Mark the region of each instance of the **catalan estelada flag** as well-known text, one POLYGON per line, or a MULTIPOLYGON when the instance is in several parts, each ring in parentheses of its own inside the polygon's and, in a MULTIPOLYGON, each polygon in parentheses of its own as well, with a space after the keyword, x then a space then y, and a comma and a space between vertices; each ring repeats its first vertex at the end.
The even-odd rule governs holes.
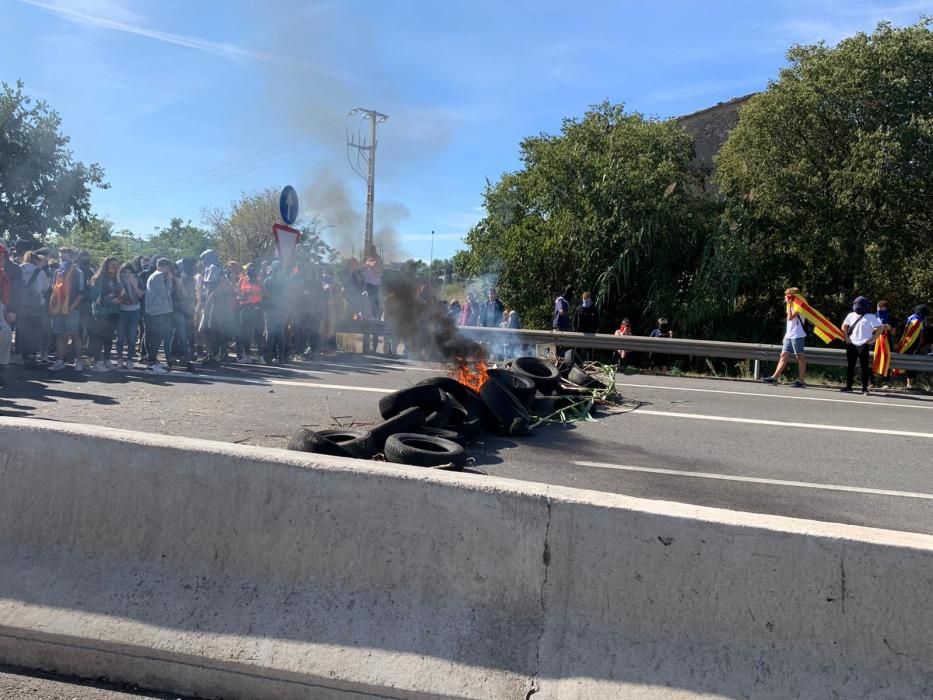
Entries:
POLYGON ((828 344, 835 340, 839 340, 845 342, 846 337, 842 330, 829 321, 825 316, 815 309, 802 297, 798 295, 792 295, 790 303, 792 310, 797 312, 800 316, 813 325, 815 334, 825 343, 828 344))
POLYGON ((890 347, 887 330, 876 338, 872 370, 875 375, 881 377, 886 377, 890 369, 891 358, 890 353, 890 347))
POLYGON ((898 353, 908 352, 918 340, 922 327, 922 320, 918 319, 908 320, 905 331, 898 344, 896 351, 898 353))
MULTIPOLYGON (((896 349, 896 353, 901 353, 908 352, 915 344, 919 339, 923 324, 923 320, 912 316, 908 321, 904 333, 901 338, 896 349)), ((904 374, 904 370, 895 369, 893 374, 899 376, 904 374)))

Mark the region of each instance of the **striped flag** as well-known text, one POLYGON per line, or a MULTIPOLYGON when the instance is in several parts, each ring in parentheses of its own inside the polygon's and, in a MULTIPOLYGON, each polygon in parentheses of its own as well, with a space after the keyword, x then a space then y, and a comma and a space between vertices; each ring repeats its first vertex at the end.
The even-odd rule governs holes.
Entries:
POLYGON ((890 369, 891 358, 890 353, 890 348, 887 330, 877 337, 875 345, 872 370, 875 375, 881 377, 886 377, 890 369))
POLYGON ((804 298, 798 295, 792 295, 790 304, 793 311, 796 311, 799 315, 812 324, 814 328, 814 332, 824 343, 828 344, 835 340, 839 340, 845 342, 846 336, 840 329, 831 322, 822 314, 811 306, 804 298))

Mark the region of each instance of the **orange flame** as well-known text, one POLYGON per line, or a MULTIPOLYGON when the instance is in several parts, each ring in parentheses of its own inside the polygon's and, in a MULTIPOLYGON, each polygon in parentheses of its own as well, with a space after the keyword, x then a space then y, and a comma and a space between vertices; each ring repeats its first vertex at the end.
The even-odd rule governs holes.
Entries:
POLYGON ((487 365, 483 359, 477 359, 472 362, 464 358, 458 358, 456 371, 452 374, 456 380, 478 392, 483 383, 488 379, 487 365))

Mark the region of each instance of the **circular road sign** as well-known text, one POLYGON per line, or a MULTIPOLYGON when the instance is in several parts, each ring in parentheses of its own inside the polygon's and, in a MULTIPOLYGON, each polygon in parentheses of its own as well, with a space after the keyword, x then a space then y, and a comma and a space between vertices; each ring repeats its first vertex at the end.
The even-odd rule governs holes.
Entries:
POLYGON ((289 226, 294 223, 297 218, 299 206, 297 192, 291 185, 284 187, 281 193, 279 202, 280 212, 283 222, 289 226))

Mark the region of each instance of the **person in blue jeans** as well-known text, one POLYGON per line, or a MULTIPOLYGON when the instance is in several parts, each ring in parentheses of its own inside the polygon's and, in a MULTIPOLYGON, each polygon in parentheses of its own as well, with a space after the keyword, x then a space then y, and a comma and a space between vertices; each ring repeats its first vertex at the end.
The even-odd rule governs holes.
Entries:
POLYGON ((153 374, 164 374, 168 372, 168 362, 170 351, 173 311, 172 299, 173 285, 172 263, 167 258, 160 258, 156 265, 156 272, 150 275, 147 284, 145 301, 146 321, 146 343, 148 355, 149 372, 153 374), (165 363, 158 362, 158 350, 164 344, 165 363))
POLYGON ((804 349, 806 334, 802 319, 794 308, 792 302, 793 296, 801 296, 800 290, 794 286, 785 290, 784 298, 785 304, 785 333, 783 339, 782 350, 778 364, 773 375, 761 378, 763 382, 771 384, 776 383, 789 364, 792 357, 797 358, 799 373, 799 378, 792 383, 795 388, 804 388, 807 368, 807 362, 804 349))
POLYGON ((117 325, 116 359, 118 369, 127 369, 133 365, 141 310, 141 302, 145 293, 132 263, 125 263, 120 268, 118 276, 123 289, 123 303, 121 303, 117 325))

